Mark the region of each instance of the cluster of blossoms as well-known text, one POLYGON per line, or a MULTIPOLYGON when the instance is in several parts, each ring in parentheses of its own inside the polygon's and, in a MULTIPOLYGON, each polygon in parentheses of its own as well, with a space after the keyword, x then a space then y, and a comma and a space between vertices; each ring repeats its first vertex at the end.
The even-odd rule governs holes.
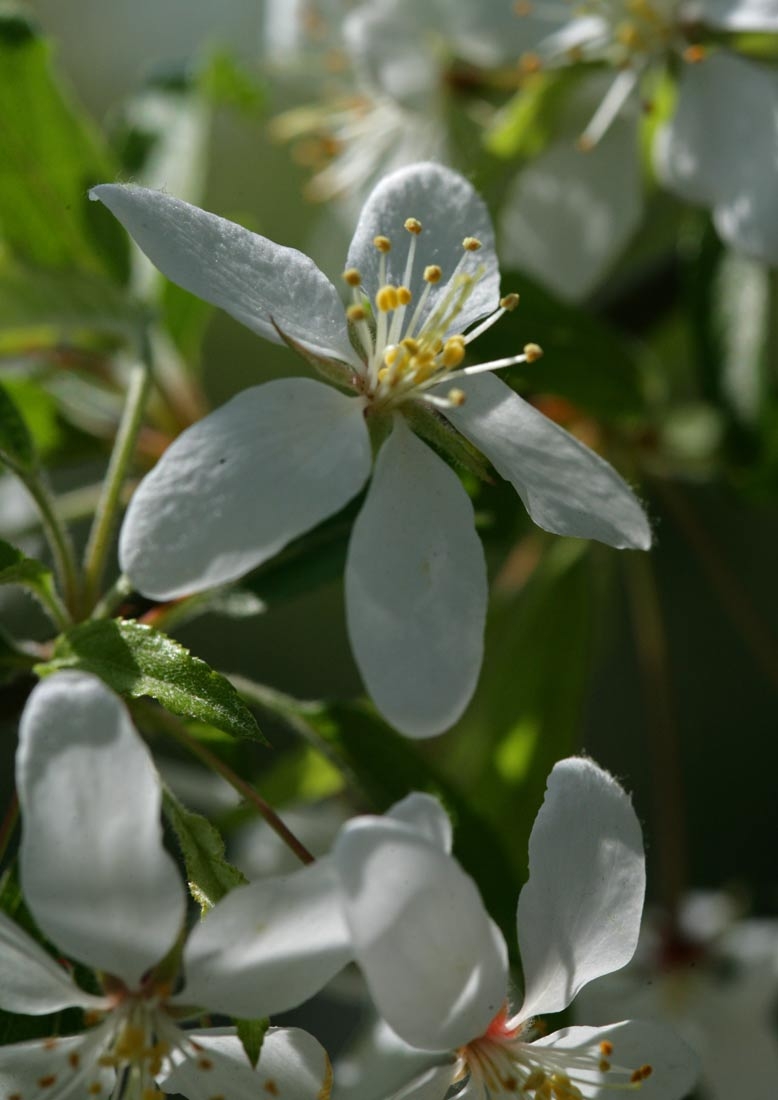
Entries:
MULTIPOLYGON (((324 106, 290 112, 275 124, 281 134, 318 131, 324 165, 313 179, 312 192, 319 197, 365 192, 382 172, 421 158, 457 159, 446 140, 445 98, 457 84, 510 84, 509 73, 529 88, 535 75, 573 69, 581 75, 556 118, 548 145, 516 172, 502 199, 499 225, 504 258, 566 297, 579 298, 592 290, 638 228, 643 211, 640 127, 648 109, 667 99, 670 77, 678 105, 656 135, 652 157, 661 182, 681 198, 710 208, 720 236, 737 249, 773 265, 778 263, 776 188, 778 77, 773 65, 739 52, 737 34, 778 32, 778 9, 765 0, 586 0, 582 3, 496 0, 419 4, 409 0, 381 0, 377 3, 289 4, 283 24, 288 58, 291 39, 302 52, 320 51, 332 68, 334 27, 341 28, 339 69, 349 72, 353 86, 324 106), (475 69, 457 74, 462 63, 475 69)), ((271 50, 278 44, 278 5, 271 4, 271 50)))
MULTIPOLYGON (((58 673, 35 688, 22 719, 16 778, 24 824, 20 863, 23 890, 39 929, 61 952, 93 969, 102 991, 88 992, 26 932, 5 916, 1 917, 0 1006, 15 1013, 44 1014, 73 1006, 84 1010, 85 1031, 12 1045, 0 1050, 0 1085, 4 1096, 27 1100, 73 1100, 87 1096, 147 1100, 178 1092, 192 1100, 244 1100, 266 1094, 288 1100, 328 1100, 333 1086, 329 1060, 315 1038, 297 1029, 270 1029, 253 1069, 233 1028, 188 1027, 206 1010, 241 1017, 271 1014, 304 1002, 351 960, 359 964, 377 1009, 396 1035, 398 1054, 394 1075, 409 1067, 398 1097, 443 1100, 452 1086, 470 1100, 525 1094, 544 1100, 575 1100, 599 1096, 602 1089, 641 1087, 641 1096, 680 1100, 694 1083, 695 1059, 682 1042, 657 1024, 630 1022, 599 1029, 571 1027, 537 1039, 536 1015, 563 1009, 586 983, 628 963, 637 942, 645 886, 641 832, 628 798, 613 779, 587 759, 568 759, 555 766, 530 841, 530 877, 519 898, 517 919, 525 995, 519 1013, 509 1014, 507 946, 482 905, 476 886, 451 856, 452 826, 440 804, 428 795, 411 794, 382 817, 357 817, 342 826, 330 854, 300 871, 234 889, 186 935, 184 892, 173 861, 163 846, 160 822, 161 786, 150 757, 120 701, 101 682, 84 673, 58 673)), ((387 1095, 386 1083, 373 1081, 376 1095, 387 1095)))

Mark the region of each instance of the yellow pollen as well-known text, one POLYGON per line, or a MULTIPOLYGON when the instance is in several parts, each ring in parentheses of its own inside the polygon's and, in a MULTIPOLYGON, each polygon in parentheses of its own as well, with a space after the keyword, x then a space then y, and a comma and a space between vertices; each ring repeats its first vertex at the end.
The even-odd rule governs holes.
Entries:
POLYGON ((448 391, 447 398, 450 403, 456 407, 460 407, 466 402, 466 394, 460 389, 454 388, 448 391))
POLYGON ((477 238, 469 236, 462 241, 462 246, 465 251, 474 252, 480 250, 482 247, 482 242, 477 238))
POLYGON ((542 68, 542 61, 539 55, 530 51, 522 54, 518 61, 518 66, 519 70, 522 75, 531 75, 539 72, 542 68))
POLYGON ((358 304, 352 304, 347 308, 346 313, 348 320, 355 323, 365 320, 366 314, 364 307, 358 304))
POLYGON ((442 268, 438 265, 429 265, 424 268, 423 277, 425 281, 433 285, 439 282, 442 276, 442 268))
POLYGON ((88 1086, 88 1094, 92 1096, 99 1096, 102 1092, 102 1084, 99 1082, 94 1082, 88 1086))
POLYGON ((160 1090, 153 1087, 148 1087, 143 1089, 142 1094, 142 1100, 165 1100, 165 1096, 160 1090))
POLYGON ((361 273, 355 268, 349 268, 343 272, 342 277, 347 284, 352 287, 356 287, 360 285, 362 281, 361 273))
POLYGON ((592 138, 586 135, 581 135, 576 142, 576 146, 579 152, 588 153, 595 147, 595 143, 592 138))
POLYGON ((377 291, 375 299, 378 309, 382 312, 388 312, 397 309, 399 302, 398 289, 388 284, 382 287, 377 291))
POLYGON ((213 1068, 213 1064, 212 1060, 206 1057, 200 1057, 198 1060, 198 1067, 203 1070, 209 1070, 213 1068))
POLYGON ((524 347, 523 351, 527 362, 532 363, 543 357, 543 350, 537 343, 527 343, 524 347))
POLYGON ((38 1079, 37 1083, 40 1088, 46 1088, 50 1087, 56 1083, 57 1077, 53 1074, 49 1074, 38 1079))
POLYGON ((405 220, 404 227, 407 231, 415 235, 422 233, 422 224, 418 219, 410 217, 405 220))
POLYGON ((525 17, 531 14, 533 10, 533 4, 528 0, 515 0, 513 7, 514 14, 519 17, 525 17))
POLYGON ((607 1059, 603 1058, 599 1061, 598 1067, 600 1072, 604 1073, 608 1072, 611 1068, 611 1063, 607 1059))
POLYGON ((401 346, 407 350, 411 354, 417 354, 420 346, 417 340, 406 336, 401 342, 401 346))
POLYGON ((605 1057, 610 1057, 613 1052, 613 1045, 610 1041, 604 1040, 599 1044, 600 1053, 605 1057))
POLYGON ((537 1089, 544 1085, 547 1079, 545 1072, 539 1069, 536 1069, 528 1076, 523 1086, 525 1091, 532 1091, 537 1089))
POLYGON ((642 36, 638 27, 632 22, 624 22, 616 30, 615 36, 617 41, 629 51, 634 51, 639 49, 642 43, 642 36))
POLYGON ((58 1038, 54 1037, 50 1037, 45 1039, 43 1043, 43 1048, 46 1050, 54 1050, 59 1044, 58 1038))
POLYGON ((691 64, 698 64, 706 58, 707 54, 705 47, 699 44, 687 46, 683 53, 683 60, 691 64))
POLYGON ((68 1058, 68 1062, 72 1069, 76 1069, 80 1066, 80 1054, 76 1051, 74 1051, 69 1054, 68 1058))
POLYGON ((449 369, 459 366, 465 357, 465 342, 462 336, 457 335, 449 338, 446 342, 442 350, 442 360, 443 366, 449 369))
POLYGON ((382 253, 388 253, 391 249, 391 242, 387 236, 379 235, 374 238, 373 243, 377 250, 382 253))
POLYGON ((400 306, 405 306, 409 304, 412 298, 411 292, 409 288, 404 286, 397 287, 397 295, 400 306))
MULTIPOLYGON (((396 345, 390 345, 384 350, 383 359, 387 367, 391 367, 402 353, 401 349, 396 345)), ((383 370, 386 368, 380 368, 383 370)))
POLYGON ((505 310, 510 312, 516 309, 519 304, 520 298, 518 293, 512 292, 500 299, 500 306, 505 310))
POLYGON ((143 1053, 146 1047, 145 1038, 145 1032, 143 1028, 127 1022, 115 1046, 114 1053, 119 1059, 132 1059, 143 1053))

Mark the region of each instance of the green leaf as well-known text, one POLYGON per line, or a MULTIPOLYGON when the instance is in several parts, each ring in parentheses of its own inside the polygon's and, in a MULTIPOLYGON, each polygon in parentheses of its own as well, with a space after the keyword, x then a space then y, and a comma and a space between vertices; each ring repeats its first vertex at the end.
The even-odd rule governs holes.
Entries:
POLYGON ((116 167, 90 123, 70 104, 53 77, 49 44, 39 36, 36 26, 19 14, 0 13, 0 148, 0 234, 12 252, 31 263, 45 267, 102 271, 124 280, 128 272, 128 248, 126 236, 108 212, 87 200, 90 186, 116 177, 116 167))
POLYGON ((190 893, 204 914, 231 890, 247 881, 241 872, 226 861, 224 842, 218 830, 205 818, 185 808, 166 787, 163 793, 163 805, 166 816, 178 840, 184 860, 190 893))
POLYGON ((484 142, 487 150, 496 156, 505 159, 530 158, 538 155, 559 130, 559 116, 578 74, 572 70, 559 69, 535 74, 525 79, 521 88, 496 114, 485 135, 484 142))
POLYGON ((218 49, 211 54, 198 77, 198 86, 207 99, 214 104, 222 106, 229 106, 245 112, 259 112, 266 102, 267 89, 257 78, 256 74, 244 65, 230 50, 218 49))
POLYGON ((22 414, 6 386, 0 382, 0 461, 4 461, 13 467, 26 471, 33 471, 37 465, 37 457, 32 437, 22 414))
MULTIPOLYGON (((56 399, 34 378, 23 376, 9 376, 2 382, 7 393, 23 413, 25 422, 31 436, 36 453, 44 459, 61 445, 65 434, 59 419, 56 399)), ((0 334, 0 346, 3 338, 0 334)))
POLYGON ((269 1019, 246 1020, 236 1019, 237 1032, 252 1068, 256 1068, 260 1055, 265 1035, 270 1025, 269 1019))
POLYGON ((20 675, 31 673, 37 659, 18 645, 4 630, 0 627, 0 684, 8 683, 20 675))
POLYGON ((118 693, 130 698, 151 697, 173 714, 199 720, 238 737, 264 741, 255 719, 229 681, 177 642, 151 627, 132 620, 98 620, 80 624, 57 639, 52 659, 36 668, 37 675, 44 676, 68 667, 95 673, 118 693))
POLYGON ((52 572, 44 563, 29 557, 6 541, 0 539, 0 585, 18 585, 32 592, 48 612, 53 607, 58 607, 60 603, 52 572))

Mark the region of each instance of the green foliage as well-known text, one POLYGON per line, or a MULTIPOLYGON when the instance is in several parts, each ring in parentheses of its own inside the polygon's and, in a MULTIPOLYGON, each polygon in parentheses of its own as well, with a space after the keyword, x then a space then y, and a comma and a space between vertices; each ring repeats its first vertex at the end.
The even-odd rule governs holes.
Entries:
POLYGON ((0 585, 19 585, 32 592, 46 609, 59 601, 52 572, 45 564, 29 557, 6 541, 0 539, 0 585))
POLYGON ((125 235, 109 213, 88 201, 88 187, 116 176, 115 166, 87 119, 79 115, 58 86, 51 69, 50 48, 31 23, 18 14, 0 13, 0 143, 4 152, 0 162, 0 234, 16 257, 38 267, 82 270, 125 279, 128 269, 128 247, 125 235))
POLYGON ((258 1019, 256 1020, 235 1020, 237 1032, 250 1063, 255 1068, 258 1063, 265 1035, 271 1023, 268 1019, 258 1019))
POLYGON ((202 721, 236 737, 263 740, 255 719, 229 681, 174 640, 148 626, 132 620, 98 620, 80 624, 58 638, 51 659, 35 668, 42 677, 67 668, 95 673, 119 694, 131 698, 152 697, 173 714, 202 721))
POLYGON ((248 70, 230 50, 218 49, 211 54, 198 77, 198 86, 207 99, 214 104, 232 107, 247 112, 259 112, 266 102, 267 90, 254 73, 248 70))
POLYGON ((37 455, 30 431, 20 410, 7 387, 0 383, 0 462, 4 462, 16 469, 27 472, 33 471, 37 465, 37 455))
POLYGON ((247 881, 240 871, 226 860, 224 842, 218 830, 205 818, 189 810, 166 788, 163 794, 163 806, 165 814, 177 838, 184 860, 189 888, 192 896, 200 907, 203 915, 231 890, 247 881))
POLYGON ((37 659, 20 647, 4 630, 0 627, 0 685, 8 683, 21 673, 30 673, 37 659))
POLYGON ((496 114, 484 137, 487 150, 498 157, 510 160, 537 156, 555 135, 558 129, 559 117, 578 74, 565 69, 555 71, 539 72, 526 78, 521 88, 496 114))

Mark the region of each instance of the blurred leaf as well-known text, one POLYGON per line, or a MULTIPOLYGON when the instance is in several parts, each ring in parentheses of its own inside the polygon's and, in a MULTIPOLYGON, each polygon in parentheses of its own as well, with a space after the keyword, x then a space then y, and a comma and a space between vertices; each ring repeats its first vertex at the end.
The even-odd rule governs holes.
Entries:
POLYGON ((180 845, 191 895, 200 906, 203 915, 231 890, 247 881, 240 871, 226 861, 224 842, 219 832, 207 819, 183 806, 169 789, 165 788, 163 794, 164 811, 180 845))
POLYGON ((99 204, 90 203, 87 192, 92 185, 116 178, 116 168, 85 116, 80 116, 58 87, 50 63, 50 48, 32 23, 17 13, 0 12, 0 144, 4 153, 0 159, 0 234, 17 256, 42 267, 72 268, 107 273, 124 280, 128 272, 128 243, 119 225, 99 204))
POLYGON ((528 342, 537 342, 544 350, 543 358, 535 362, 520 365, 500 374, 502 378, 520 392, 549 393, 564 397, 583 410, 603 419, 640 413, 643 404, 635 355, 630 346, 616 331, 583 309, 555 298, 521 273, 503 275, 503 285, 510 290, 517 289, 521 294, 520 308, 505 317, 478 339, 477 350, 479 362, 504 357, 512 341, 521 347, 528 342))
POLYGON ((310 533, 294 541, 277 556, 241 581, 241 587, 254 594, 270 608, 310 592, 343 576, 347 550, 355 508, 351 504, 345 511, 326 521, 310 533))
POLYGON ((0 462, 5 461, 9 465, 23 471, 33 471, 37 465, 37 455, 31 434, 19 408, 5 384, 0 383, 0 462))
POLYGON ((756 423, 765 395, 765 355, 770 314, 770 274, 764 265, 747 257, 727 251, 715 271, 714 301, 709 304, 721 374, 721 385, 739 420, 751 424, 756 423))
POLYGON ((213 104, 233 107, 243 111, 256 112, 264 106, 267 93, 264 84, 230 50, 218 49, 211 54, 198 77, 198 84, 203 93, 213 104))
POLYGON ((202 341, 213 310, 209 303, 182 289, 166 279, 162 285, 162 315, 165 326, 175 345, 187 364, 196 364, 199 360, 202 341))
POLYGON ((37 659, 20 647, 4 630, 0 627, 0 684, 8 683, 20 675, 31 673, 37 659))
POLYGON ((36 352, 45 347, 55 347, 65 339, 76 343, 80 333, 99 333, 127 342, 134 341, 146 320, 144 311, 113 283, 100 276, 70 271, 49 271, 17 265, 0 269, 0 354, 9 355, 28 352, 31 344, 36 352))
POLYGON ((252 1068, 256 1068, 260 1055, 265 1035, 270 1025, 269 1019, 247 1020, 236 1019, 237 1032, 252 1068))
POLYGON ((46 609, 59 602, 59 598, 51 570, 43 563, 29 557, 6 541, 0 539, 0 585, 18 585, 32 592, 46 609))
POLYGON ((304 746, 298 750, 284 753, 261 776, 258 787, 266 801, 275 806, 297 801, 310 802, 327 798, 340 792, 344 786, 344 778, 341 770, 310 746, 304 746))
POLYGON ((52 659, 36 667, 37 674, 43 677, 66 667, 95 673, 118 693, 133 698, 148 696, 156 700, 171 713, 205 722, 237 737, 264 741, 255 719, 229 681, 174 640, 148 626, 132 620, 100 620, 83 623, 57 638, 52 659))
POLYGON ((578 77, 578 73, 561 67, 555 71, 537 72, 526 77, 520 90, 496 113, 492 122, 486 131, 484 141, 487 150, 496 156, 507 159, 536 157, 558 132, 559 115, 569 93, 578 77))
POLYGON ((59 420, 56 400, 33 378, 21 376, 7 376, 3 382, 4 388, 22 412, 33 442, 36 452, 44 458, 58 448, 63 440, 64 432, 59 420))

